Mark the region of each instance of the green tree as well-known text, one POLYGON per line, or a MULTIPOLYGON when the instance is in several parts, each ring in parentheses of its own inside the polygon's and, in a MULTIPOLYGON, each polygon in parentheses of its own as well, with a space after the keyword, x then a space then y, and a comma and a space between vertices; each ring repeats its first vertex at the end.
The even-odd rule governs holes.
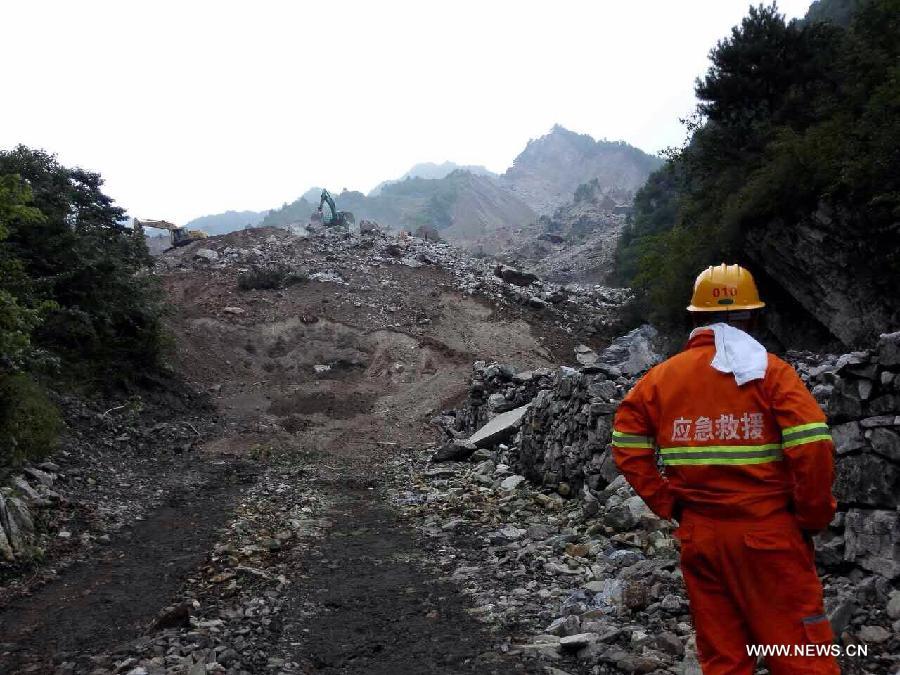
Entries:
POLYGON ((900 273, 900 236, 897 225, 900 208, 900 0, 869 0, 859 6, 848 27, 814 21, 786 23, 775 7, 752 7, 747 17, 711 53, 711 68, 697 83, 697 115, 689 126, 690 138, 686 146, 671 153, 667 165, 653 176, 636 196, 634 218, 619 246, 616 265, 621 279, 634 285, 643 295, 650 318, 668 324, 682 321, 684 299, 699 268, 725 260, 746 263, 743 244, 760 226, 795 227, 823 204, 854 216, 845 233, 864 259, 880 271, 871 283, 884 285, 882 298, 896 297, 889 287, 900 273))
POLYGON ((0 176, 0 375, 19 369, 30 350, 32 332, 39 322, 39 314, 37 310, 23 306, 16 296, 28 292, 28 282, 20 260, 13 256, 4 243, 9 235, 7 224, 13 221, 38 223, 42 217, 39 211, 30 205, 31 191, 14 175, 0 176))
POLYGON ((20 146, 11 151, 0 152, 0 173, 6 185, 16 175, 20 186, 32 194, 31 208, 40 212, 40 219, 32 212, 23 212, 20 204, 3 220, 7 238, 3 245, 5 258, 14 260, 27 281, 28 290, 16 296, 33 308, 49 302, 55 305, 32 335, 34 343, 62 357, 72 378, 113 385, 141 375, 156 364, 161 350, 161 299, 157 289, 144 272, 152 262, 145 243, 120 224, 126 214, 101 190, 103 182, 99 174, 60 165, 54 155, 20 146))

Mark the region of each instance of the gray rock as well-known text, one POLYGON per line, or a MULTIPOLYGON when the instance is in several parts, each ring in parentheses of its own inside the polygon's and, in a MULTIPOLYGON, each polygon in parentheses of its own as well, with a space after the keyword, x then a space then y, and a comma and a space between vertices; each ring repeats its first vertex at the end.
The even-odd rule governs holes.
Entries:
POLYGON ((893 620, 900 619, 900 591, 892 591, 889 597, 889 600, 886 607, 886 611, 889 617, 893 620))
POLYGON ((594 633, 578 633, 580 634, 571 635, 561 638, 559 643, 560 649, 565 650, 574 651, 582 648, 597 641, 598 635, 594 633))
POLYGON ((826 532, 817 537, 816 546, 816 559, 818 563, 827 567, 831 567, 840 565, 844 558, 844 552, 845 544, 844 537, 836 535, 830 532, 826 532))
POLYGON ((44 501, 36 490, 21 476, 14 476, 10 481, 12 486, 21 493, 29 500, 33 502, 40 503, 44 501))
POLYGON ((900 396, 892 394, 883 394, 870 401, 868 405, 870 413, 874 415, 890 414, 900 412, 900 396))
POLYGON ((662 651, 670 654, 674 656, 683 656, 685 651, 684 646, 680 638, 670 631, 663 631, 656 636, 655 643, 656 647, 662 651))
POLYGON ((866 429, 887 426, 900 426, 900 416, 894 415, 879 415, 865 418, 860 421, 861 426, 866 429))
POLYGON ((592 365, 598 361, 599 357, 595 351, 583 344, 578 344, 575 349, 575 357, 577 362, 582 365, 592 365))
POLYGON ((39 469, 28 467, 22 470, 26 475, 44 485, 44 486, 51 487, 54 482, 54 477, 47 473, 39 469))
POLYGON ((900 366, 900 331, 887 334, 882 334, 879 339, 876 347, 880 365, 887 367, 893 367, 900 366))
POLYGON ((431 459, 432 462, 463 461, 470 457, 476 450, 476 445, 464 441, 456 440, 445 444, 435 452, 431 459))
POLYGON ((473 445, 477 448, 485 448, 490 447, 512 436, 520 424, 531 403, 498 415, 473 434, 466 442, 473 445))
POLYGON ((900 502, 900 467, 873 453, 866 453, 858 455, 845 456, 837 463, 834 493, 838 500, 844 503, 864 504, 875 508, 895 508, 900 502))
POLYGON ((28 508, 22 500, 14 496, 8 496, 5 500, 0 498, 0 521, 10 547, 16 556, 26 552, 34 533, 34 524, 28 508))
POLYGON ((194 253, 195 258, 203 259, 211 262, 219 260, 219 254, 215 251, 210 249, 204 248, 198 248, 194 253))
MULTIPOLYGON (((0 559, 10 562, 14 560, 15 554, 12 545, 7 536, 5 528, 0 522, 0 559)), ((2 509, 3 503, 2 505, 3 498, 0 494, 0 509, 2 509)))
POLYGON ((865 625, 858 631, 858 636, 863 642, 871 644, 880 644, 890 639, 891 635, 889 631, 881 626, 865 625))
POLYGON ((615 339, 611 345, 600 354, 599 361, 605 365, 618 367, 624 375, 633 376, 643 372, 662 361, 662 357, 656 350, 652 342, 657 339, 658 333, 652 326, 645 324, 623 336, 615 339))
POLYGON ((873 382, 867 379, 863 379, 858 382, 858 387, 859 395, 861 400, 865 401, 869 399, 873 390, 873 382))
POLYGON ((513 491, 517 489, 522 483, 526 481, 526 477, 519 475, 511 475, 504 479, 500 484, 500 488, 506 491, 513 491))
POLYGON ((833 631, 835 635, 840 635, 849 625, 852 618, 858 607, 853 598, 849 596, 845 596, 838 599, 833 608, 829 611, 827 615, 833 631))
POLYGON ((895 462, 900 464, 900 434, 886 428, 880 427, 872 430, 869 439, 875 452, 882 456, 895 462))
POLYGON ((862 403, 859 390, 855 382, 848 379, 840 379, 834 385, 827 402, 827 410, 831 419, 841 421, 859 418, 862 414, 862 403))
POLYGON ((831 432, 835 447, 838 454, 844 454, 861 448, 865 446, 865 441, 859 424, 855 421, 837 425, 831 427, 831 432))
POLYGON ((623 531, 632 529, 640 523, 643 518, 648 518, 653 516, 652 512, 640 496, 636 495, 627 499, 621 504, 610 509, 607 513, 604 519, 607 524, 618 531, 623 531))
POLYGON ((494 270, 494 275, 511 284, 524 287, 530 285, 539 279, 536 275, 505 265, 498 265, 494 270))

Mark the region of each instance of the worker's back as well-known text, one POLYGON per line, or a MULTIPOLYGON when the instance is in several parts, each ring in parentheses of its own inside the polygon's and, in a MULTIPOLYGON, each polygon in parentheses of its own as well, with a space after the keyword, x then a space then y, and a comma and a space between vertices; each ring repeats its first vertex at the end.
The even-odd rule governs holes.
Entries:
POLYGON ((647 439, 622 442, 614 438, 618 460, 627 469, 630 455, 641 446, 658 448, 672 499, 682 507, 725 518, 759 518, 791 507, 794 479, 784 453, 807 442, 827 439, 824 415, 791 367, 770 353, 765 377, 739 386, 732 374, 718 371, 710 365, 716 352, 712 331, 701 331, 690 341, 687 349, 651 370, 628 395, 617 413, 615 428, 620 439, 625 432, 647 439))

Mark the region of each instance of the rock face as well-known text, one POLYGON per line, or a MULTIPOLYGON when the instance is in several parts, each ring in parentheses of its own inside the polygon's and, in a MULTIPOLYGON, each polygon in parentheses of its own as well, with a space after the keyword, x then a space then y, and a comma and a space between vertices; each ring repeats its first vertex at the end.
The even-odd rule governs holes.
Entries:
POLYGON ((498 253, 498 257, 516 265, 525 265, 543 278, 561 283, 580 282, 605 283, 611 278, 616 248, 635 194, 629 190, 601 187, 597 178, 576 190, 574 200, 556 209, 552 216, 544 215, 534 222, 518 228, 510 235, 511 243, 498 253))
MULTIPOLYGON (((750 258, 766 286, 775 287, 788 296, 791 302, 773 302, 767 310, 779 314, 805 313, 806 318, 817 322, 831 335, 848 348, 870 343, 882 332, 900 326, 900 305, 896 298, 896 279, 871 261, 884 260, 883 250, 896 250, 896 239, 892 245, 872 233, 851 214, 832 211, 823 205, 807 219, 790 226, 776 222, 753 231, 746 237, 743 249, 750 258)), ((778 336, 784 344, 795 344, 796 321, 785 320, 772 323, 781 326, 778 336)))
POLYGON ((643 184, 651 172, 661 166, 662 160, 621 142, 596 141, 588 135, 578 134, 557 125, 548 134, 528 143, 524 151, 514 160, 513 165, 500 179, 506 185, 538 214, 550 214, 556 208, 570 201, 577 187, 596 178, 603 187, 635 190, 643 184))

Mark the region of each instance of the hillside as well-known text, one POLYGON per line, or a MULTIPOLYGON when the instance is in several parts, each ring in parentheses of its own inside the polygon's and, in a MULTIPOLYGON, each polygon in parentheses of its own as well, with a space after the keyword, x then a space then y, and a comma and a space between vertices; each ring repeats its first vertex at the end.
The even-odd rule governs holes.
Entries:
POLYGON ((200 230, 210 235, 225 234, 236 230, 243 229, 248 226, 253 227, 259 225, 265 217, 268 211, 257 212, 253 211, 229 211, 222 213, 202 216, 185 223, 186 228, 200 230))
MULTIPOLYGON (((367 195, 357 191, 345 191, 335 196, 338 209, 353 212, 357 220, 371 220, 393 229, 415 230, 424 225, 435 227, 442 237, 462 247, 483 252, 496 252, 516 241, 518 229, 533 225, 540 215, 551 216, 553 210, 571 202, 577 187, 592 182, 596 189, 612 193, 618 191, 622 201, 630 201, 630 196, 662 161, 623 142, 596 141, 588 135, 577 134, 557 125, 546 135, 530 142, 505 174, 498 176, 481 166, 459 166, 452 162, 417 164, 399 179, 382 182, 367 195)), ((312 188, 296 201, 271 211, 261 224, 275 226, 306 222, 318 203, 319 188, 312 188)), ((587 220, 580 218, 581 228, 586 227, 587 220)))
MULTIPOLYGON (((477 245, 494 231, 512 224, 531 222, 537 216, 530 208, 509 191, 495 178, 458 169, 442 178, 434 179, 409 177, 401 181, 384 184, 376 196, 368 196, 356 191, 346 191, 334 196, 338 209, 353 212, 357 222, 364 220, 374 221, 393 229, 412 231, 424 225, 434 226, 443 237, 461 246, 470 247, 477 245)), ((292 203, 271 211, 261 224, 276 226, 308 221, 310 215, 318 206, 302 198, 292 203)))
POLYGON ((606 189, 619 188, 632 191, 641 187, 651 173, 662 165, 662 160, 623 142, 595 141, 590 135, 574 133, 556 124, 548 134, 530 141, 501 179, 504 184, 536 212, 542 215, 549 215, 557 208, 570 201, 574 192, 578 186, 595 179, 606 189))
POLYGON ((439 164, 431 162, 419 163, 415 165, 398 179, 383 181, 368 193, 369 198, 378 196, 386 185, 404 181, 408 178, 441 179, 455 171, 462 170, 477 175, 497 177, 494 173, 479 165, 459 165, 449 160, 439 164))

